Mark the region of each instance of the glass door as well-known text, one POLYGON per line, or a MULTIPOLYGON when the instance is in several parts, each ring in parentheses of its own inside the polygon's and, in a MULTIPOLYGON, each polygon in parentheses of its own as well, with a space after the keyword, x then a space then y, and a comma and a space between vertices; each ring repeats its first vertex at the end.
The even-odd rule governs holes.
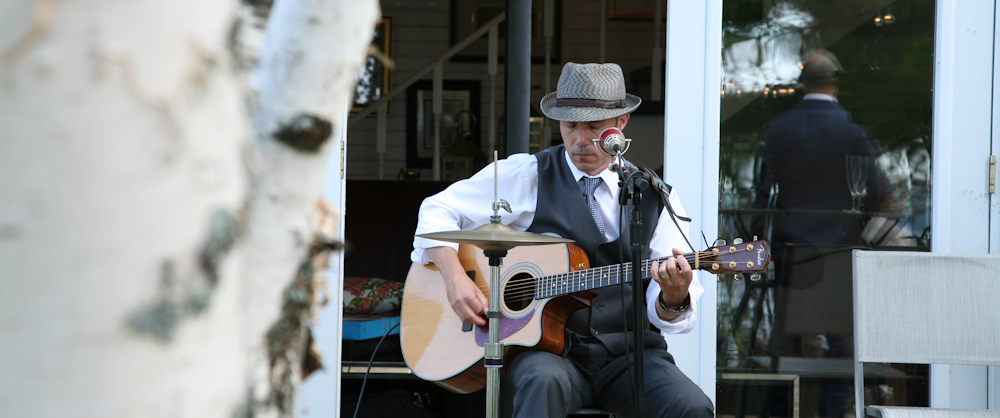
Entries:
POLYGON ((931 173, 935 0, 723 0, 723 50, 720 86, 719 235, 727 239, 754 237, 766 240, 772 252, 771 270, 758 280, 723 277, 718 285, 717 414, 738 416, 803 416, 840 417, 852 413, 855 401, 888 405, 928 405, 928 366, 898 365, 866 366, 866 400, 853 399, 852 316, 850 251, 855 248, 928 251, 931 237, 931 173))

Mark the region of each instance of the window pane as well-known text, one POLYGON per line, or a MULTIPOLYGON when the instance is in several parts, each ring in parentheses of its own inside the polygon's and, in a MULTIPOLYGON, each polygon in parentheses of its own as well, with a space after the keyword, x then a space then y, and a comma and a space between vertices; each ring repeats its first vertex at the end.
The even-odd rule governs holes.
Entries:
MULTIPOLYGON (((842 416, 853 413, 853 331, 850 250, 857 248, 927 251, 930 240, 930 173, 934 0, 723 0, 724 35, 720 156, 720 230, 723 238, 764 239, 772 251, 771 269, 758 281, 719 277, 717 414, 743 416, 792 416, 795 412, 795 385, 798 381, 798 412, 800 416, 842 416)), ((866 404, 927 406, 927 366, 866 365, 866 404)))

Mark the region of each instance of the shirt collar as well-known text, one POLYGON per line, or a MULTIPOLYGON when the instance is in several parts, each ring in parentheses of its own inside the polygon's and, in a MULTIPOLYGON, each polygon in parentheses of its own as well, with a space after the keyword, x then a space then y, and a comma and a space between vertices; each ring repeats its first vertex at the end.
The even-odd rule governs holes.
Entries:
POLYGON ((563 154, 566 162, 573 176, 575 182, 579 182, 582 177, 599 177, 603 179, 605 184, 609 187, 612 195, 616 195, 618 191, 618 177, 617 173, 607 168, 596 176, 592 176, 578 169, 572 161, 567 150, 564 150, 563 154))
POLYGON ((829 101, 837 103, 838 99, 832 95, 820 93, 811 93, 804 95, 803 100, 820 100, 829 101))

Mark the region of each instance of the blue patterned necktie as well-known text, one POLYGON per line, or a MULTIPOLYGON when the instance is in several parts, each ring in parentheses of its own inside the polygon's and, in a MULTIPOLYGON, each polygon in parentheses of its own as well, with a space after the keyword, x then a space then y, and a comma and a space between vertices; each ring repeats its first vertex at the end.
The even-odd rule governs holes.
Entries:
POLYGON ((606 234, 604 219, 599 206, 593 194, 602 182, 602 178, 593 178, 583 177, 582 180, 584 183, 584 194, 590 212, 603 238, 606 234))

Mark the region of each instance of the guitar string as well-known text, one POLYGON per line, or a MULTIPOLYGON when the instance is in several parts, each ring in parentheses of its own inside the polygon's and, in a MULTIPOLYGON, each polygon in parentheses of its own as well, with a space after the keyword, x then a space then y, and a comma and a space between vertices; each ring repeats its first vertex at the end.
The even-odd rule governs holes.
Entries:
MULTIPOLYGON (((505 294, 506 297, 521 297, 529 295, 538 296, 538 287, 547 287, 540 292, 548 297, 549 291, 554 290, 554 296, 618 284, 620 280, 618 274, 608 275, 603 273, 610 272, 617 273, 617 265, 613 265, 541 277, 530 277, 508 281, 505 294), (582 284, 592 284, 590 286, 572 290, 582 284), (592 283, 600 283, 594 287, 592 283), (603 284, 606 279, 607 284, 603 284)), ((664 259, 651 259, 642 261, 642 268, 645 273, 642 277, 646 278, 653 261, 660 261, 664 259)), ((702 257, 712 262, 713 254, 698 253, 700 262, 702 257)), ((627 277, 631 277, 631 263, 624 263, 627 277)), ((481 290, 487 291, 489 286, 479 286, 481 290)), ((690 261, 692 255, 684 254, 685 258, 690 261)))
MULTIPOLYGON (((589 287, 585 290, 617 284, 618 274, 608 275, 607 272, 618 273, 617 265, 613 265, 540 277, 532 277, 509 280, 506 287, 506 294, 510 296, 523 296, 534 292, 537 285, 554 284, 561 292, 584 283, 602 282, 608 279, 608 284, 589 287), (616 280, 615 284, 610 282, 616 280), (520 291, 515 293, 512 291, 520 291)), ((642 271, 648 273, 653 261, 662 261, 667 258, 644 260, 642 264, 642 271)), ((631 263, 624 263, 626 268, 631 278, 631 263)), ((479 286, 482 290, 486 290, 489 286, 479 286)), ((689 263, 693 263, 693 259, 689 259, 689 263)))
MULTIPOLYGON (((549 294, 549 290, 554 289, 555 295, 559 295, 608 286, 620 283, 617 265, 613 265, 541 277, 529 277, 510 280, 505 287, 505 297, 523 297, 528 295, 537 296, 540 287, 549 288, 542 290, 542 294, 549 294), (580 287, 581 284, 601 283, 596 286, 580 287), (605 274, 610 272, 615 273, 611 275, 605 274), (572 290, 578 286, 579 290, 572 290)), ((662 261, 669 257, 645 260, 641 264, 644 273, 643 277, 646 278, 653 261, 662 261)), ((697 254, 698 261, 711 261, 715 254, 703 252, 697 254)), ((631 263, 624 263, 627 277, 631 278, 631 263)), ((684 254, 685 259, 690 263, 694 262, 695 254, 684 254)), ((483 292, 488 290, 488 286, 478 286, 483 292)))

